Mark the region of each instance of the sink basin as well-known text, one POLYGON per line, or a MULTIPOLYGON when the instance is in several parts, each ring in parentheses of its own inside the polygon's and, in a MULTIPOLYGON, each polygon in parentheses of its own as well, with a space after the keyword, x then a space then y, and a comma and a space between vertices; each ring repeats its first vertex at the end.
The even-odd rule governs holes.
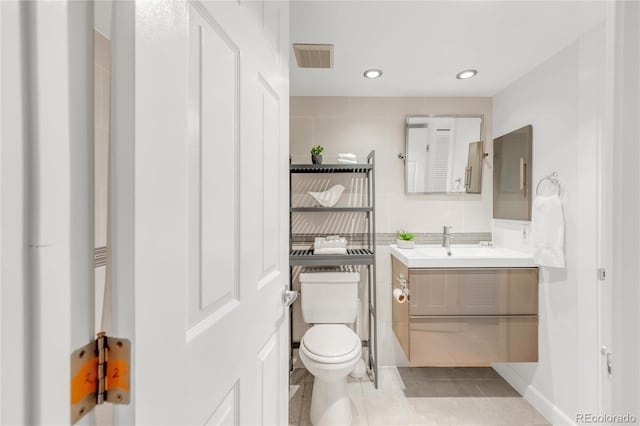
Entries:
POLYGON ((438 245, 419 245, 412 249, 400 249, 395 245, 391 245, 391 254, 399 260, 409 268, 474 268, 485 267, 489 268, 510 267, 531 267, 535 266, 532 255, 504 248, 469 246, 451 246, 452 255, 448 256, 445 248, 438 245))

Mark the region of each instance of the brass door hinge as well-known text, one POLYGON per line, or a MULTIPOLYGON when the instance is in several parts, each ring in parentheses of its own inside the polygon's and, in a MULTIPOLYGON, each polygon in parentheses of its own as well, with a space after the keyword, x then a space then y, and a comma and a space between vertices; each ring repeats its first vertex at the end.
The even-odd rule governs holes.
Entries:
POLYGON ((75 423, 95 407, 106 402, 117 404, 128 404, 130 400, 130 341, 126 339, 107 337, 105 333, 99 333, 96 339, 83 347, 71 353, 71 422, 75 423))

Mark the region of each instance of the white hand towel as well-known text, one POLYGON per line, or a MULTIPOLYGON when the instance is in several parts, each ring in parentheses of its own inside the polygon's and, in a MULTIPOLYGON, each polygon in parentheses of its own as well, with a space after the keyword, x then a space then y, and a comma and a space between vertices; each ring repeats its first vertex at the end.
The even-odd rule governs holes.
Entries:
POLYGON ((534 200, 532 210, 532 220, 531 229, 534 258, 534 262, 541 266, 560 268, 565 268, 565 262, 564 248, 565 226, 561 198, 557 195, 551 195, 549 196, 537 196, 534 200))
POLYGON ((357 164, 357 162, 356 160, 352 160, 346 159, 338 158, 337 163, 340 164, 357 164))
POLYGON ((334 238, 316 237, 314 243, 314 249, 333 248, 346 248, 347 243, 346 238, 340 237, 334 238))
POLYGON ((353 160, 357 160, 357 158, 355 154, 349 153, 339 153, 338 156, 339 160, 341 157, 342 159, 353 160))
POLYGON ((336 248, 329 247, 325 248, 320 248, 314 249, 314 254, 345 254, 347 253, 346 248, 336 248))

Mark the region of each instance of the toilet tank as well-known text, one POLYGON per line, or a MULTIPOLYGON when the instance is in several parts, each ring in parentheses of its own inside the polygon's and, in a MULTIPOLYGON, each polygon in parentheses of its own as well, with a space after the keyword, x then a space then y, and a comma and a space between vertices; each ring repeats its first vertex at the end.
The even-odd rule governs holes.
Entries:
POLYGON ((303 318, 306 323, 318 324, 341 323, 353 323, 356 319, 358 307, 358 287, 360 279, 360 274, 350 267, 343 267, 335 269, 303 269, 299 276, 301 287, 301 307, 303 318))

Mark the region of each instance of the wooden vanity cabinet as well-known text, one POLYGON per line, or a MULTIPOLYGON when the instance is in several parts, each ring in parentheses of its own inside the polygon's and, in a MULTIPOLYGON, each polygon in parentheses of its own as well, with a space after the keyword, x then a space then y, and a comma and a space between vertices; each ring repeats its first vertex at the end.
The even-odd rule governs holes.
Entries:
POLYGON ((538 358, 538 268, 495 268, 409 269, 392 256, 393 288, 399 287, 401 279, 407 280, 410 292, 408 302, 403 304, 392 301, 392 328, 412 366, 487 366, 494 362, 536 362, 538 358))
MULTIPOLYGON (((405 354, 408 358, 410 357, 409 340, 409 310, 410 300, 409 300, 403 304, 401 304, 392 299, 392 329, 405 354)), ((392 264, 392 289, 400 287, 402 280, 406 280, 408 284, 409 276, 408 268, 393 256, 391 256, 392 264)))

